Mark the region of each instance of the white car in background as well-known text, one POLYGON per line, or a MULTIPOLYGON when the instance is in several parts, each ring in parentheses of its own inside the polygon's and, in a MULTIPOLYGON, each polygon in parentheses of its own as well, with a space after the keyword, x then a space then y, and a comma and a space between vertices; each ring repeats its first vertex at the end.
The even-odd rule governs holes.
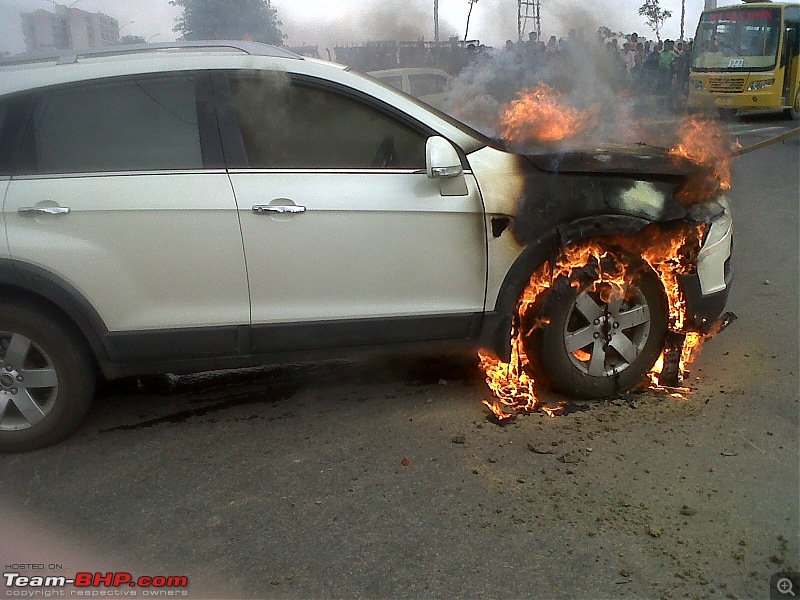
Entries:
POLYGON ((433 68, 398 68, 369 72, 368 75, 377 79, 382 82, 423 101, 437 109, 442 110, 445 105, 451 77, 444 71, 433 68))
MULTIPOLYGON (((508 361, 512 323, 519 298, 534 273, 568 245, 603 236, 633 235, 656 222, 707 228, 695 270, 679 280, 688 306, 686 327, 707 330, 724 309, 730 282, 731 220, 726 200, 717 193, 689 209, 675 198, 697 173, 697 166, 667 156, 664 150, 641 147, 519 155, 409 96, 337 65, 249 42, 183 42, 0 60, 0 451, 26 451, 59 441, 78 426, 92 399, 97 378, 222 369, 407 348, 490 347, 508 361)), ((639 384, 662 350, 669 323, 661 281, 645 268, 631 272, 625 303, 593 293, 593 271, 587 268, 542 310, 543 329, 526 342, 526 352, 545 367, 542 375, 555 387, 574 396, 598 397, 639 384), (577 349, 592 359, 575 360, 577 349)))

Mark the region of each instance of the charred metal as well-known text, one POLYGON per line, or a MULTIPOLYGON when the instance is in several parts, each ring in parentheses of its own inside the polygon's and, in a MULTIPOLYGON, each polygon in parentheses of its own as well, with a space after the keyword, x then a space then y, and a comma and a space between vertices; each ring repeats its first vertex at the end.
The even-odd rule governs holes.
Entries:
POLYGON ((678 201, 679 191, 698 176, 708 181, 708 173, 694 163, 669 156, 662 150, 637 145, 592 150, 526 155, 527 163, 524 173, 525 183, 512 230, 515 238, 523 247, 555 228, 567 233, 565 243, 581 239, 587 235, 634 234, 649 223, 681 219, 687 216, 687 209, 678 201))
MULTIPOLYGON (((523 182, 513 215, 492 218, 492 234, 497 239, 508 229, 513 239, 523 250, 508 273, 497 298, 495 317, 498 323, 491 344, 502 360, 508 356, 511 325, 517 301, 531 273, 545 263, 553 263, 566 247, 576 243, 603 237, 610 243, 627 246, 633 252, 647 247, 649 237, 663 235, 678 229, 694 229, 717 218, 725 209, 718 203, 710 201, 720 193, 719 183, 709 168, 686 159, 668 154, 666 150, 642 145, 617 145, 591 149, 519 155, 518 172, 523 182), (684 193, 688 188, 694 191, 690 198, 684 193)), ((703 295, 696 272, 678 277, 688 308, 686 330, 706 333, 713 328, 727 301, 728 287, 717 293, 703 295)), ((730 270, 726 269, 727 284, 730 270)))

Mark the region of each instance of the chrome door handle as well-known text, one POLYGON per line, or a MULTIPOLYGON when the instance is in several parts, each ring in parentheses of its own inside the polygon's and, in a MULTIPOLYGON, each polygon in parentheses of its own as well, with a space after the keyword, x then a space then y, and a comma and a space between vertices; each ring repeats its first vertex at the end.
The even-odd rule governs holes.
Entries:
POLYGON ((70 207, 54 206, 47 206, 45 207, 19 207, 18 212, 22 214, 40 214, 57 215, 70 213, 70 207))
POLYGON ((252 212, 256 214, 274 213, 283 214, 298 214, 306 212, 306 207, 297 205, 256 205, 252 207, 252 212))

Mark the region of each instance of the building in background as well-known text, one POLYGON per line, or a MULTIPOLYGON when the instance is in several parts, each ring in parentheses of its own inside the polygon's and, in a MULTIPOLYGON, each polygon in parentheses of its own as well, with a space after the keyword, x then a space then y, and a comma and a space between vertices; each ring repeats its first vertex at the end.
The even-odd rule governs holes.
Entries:
POLYGON ((82 49, 107 46, 119 43, 119 24, 117 20, 102 13, 92 13, 76 8, 56 4, 55 13, 41 9, 28 13, 21 14, 26 51, 32 53, 58 49, 82 49))

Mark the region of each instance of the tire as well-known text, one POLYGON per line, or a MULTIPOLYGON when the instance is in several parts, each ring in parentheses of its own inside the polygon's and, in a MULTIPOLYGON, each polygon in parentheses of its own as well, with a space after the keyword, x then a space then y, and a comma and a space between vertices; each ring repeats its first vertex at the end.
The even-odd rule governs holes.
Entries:
MULTIPOLYGON (((669 316, 668 303, 660 280, 650 267, 638 260, 625 259, 630 276, 623 299, 604 301, 602 297, 604 284, 599 284, 600 291, 590 289, 599 278, 597 264, 574 270, 572 278, 560 277, 531 309, 547 323, 535 328, 522 340, 532 374, 536 380, 569 396, 587 399, 608 397, 631 389, 640 383, 652 367, 663 349, 669 316)), ((523 326, 534 315, 522 318, 523 326)))
POLYGON ((89 407, 93 398, 96 384, 92 362, 86 345, 59 315, 46 307, 12 302, 0 302, 0 452, 21 452, 42 448, 62 440, 76 429, 89 407))
POLYGON ((800 91, 797 92, 794 102, 791 108, 787 109, 786 116, 790 119, 794 121, 800 120, 800 91))

